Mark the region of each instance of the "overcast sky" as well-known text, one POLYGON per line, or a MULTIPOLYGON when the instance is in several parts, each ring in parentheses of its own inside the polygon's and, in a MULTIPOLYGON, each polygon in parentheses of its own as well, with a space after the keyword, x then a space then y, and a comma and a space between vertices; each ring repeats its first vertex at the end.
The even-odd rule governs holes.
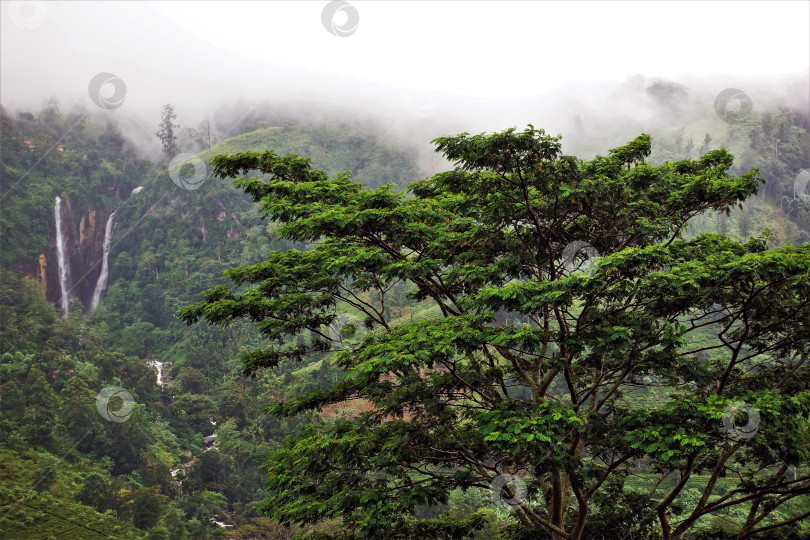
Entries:
POLYGON ((574 84, 620 82, 635 74, 679 80, 694 77, 721 76, 731 81, 769 78, 789 74, 806 80, 810 71, 810 2, 587 1, 561 2, 541 1, 495 2, 479 1, 227 2, 213 1, 111 2, 2 2, 0 102, 8 108, 37 107, 52 94, 65 103, 90 101, 87 84, 98 72, 112 73, 126 83, 126 107, 133 111, 152 110, 169 101, 202 110, 239 98, 299 98, 369 110, 400 99, 417 112, 440 103, 495 104, 522 100, 574 84))

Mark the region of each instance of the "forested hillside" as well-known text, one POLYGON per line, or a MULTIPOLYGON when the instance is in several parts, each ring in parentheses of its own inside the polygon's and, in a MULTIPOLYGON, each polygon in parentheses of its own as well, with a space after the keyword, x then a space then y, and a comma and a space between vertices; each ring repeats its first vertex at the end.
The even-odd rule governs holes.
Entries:
MULTIPOLYGON (((316 429, 334 429, 372 409, 369 400, 337 399, 311 411, 291 409, 270 415, 275 401, 298 399, 346 380, 347 370, 309 334, 283 343, 301 348, 271 369, 242 369, 272 341, 259 332, 270 327, 239 317, 252 314, 250 305, 232 319, 209 317, 218 324, 186 324, 177 311, 199 301, 202 291, 234 284, 222 274, 228 269, 261 264, 273 252, 290 253, 290 269, 317 244, 318 223, 297 231, 282 227, 283 199, 272 212, 230 181, 232 176, 295 177, 303 168, 268 172, 252 157, 265 150, 307 158, 337 184, 300 183, 316 193, 302 208, 283 209, 303 216, 334 196, 353 181, 376 193, 367 204, 383 208, 393 196, 427 175, 414 148, 388 143, 376 128, 357 121, 323 124, 268 117, 240 127, 244 132, 212 145, 190 144, 184 149, 206 164, 205 173, 192 188, 178 181, 166 158, 144 153, 113 121, 103 121, 78 108, 66 114, 53 102, 38 112, 0 110, 2 159, 0 192, 0 538, 289 538, 298 533, 369 533, 362 514, 352 517, 356 529, 321 508, 310 524, 291 518, 311 509, 272 513, 265 501, 282 487, 279 470, 261 468, 270 455, 302 460, 300 455, 284 454, 286 437, 305 437, 316 429), (219 179, 210 163, 220 155, 242 156, 251 167, 219 168, 219 179)), ((738 122, 677 120, 653 133, 649 165, 700 159, 723 146, 735 157, 729 172, 739 176, 756 167, 764 182, 737 208, 733 200, 723 201, 689 219, 682 238, 695 239, 702 233, 720 233, 744 244, 754 235, 769 247, 805 246, 810 239, 810 195, 795 192, 802 170, 810 168, 810 118, 804 113, 778 106, 738 122)), ((442 515, 466 526, 420 530, 424 534, 488 537, 514 532, 518 518, 507 508, 493 504, 486 489, 453 489, 443 502, 417 496, 412 518, 428 520, 442 515)), ((637 458, 638 475, 612 486, 600 505, 616 504, 615 513, 602 512, 596 526, 627 527, 627 512, 644 507, 639 487, 658 472, 649 458, 637 458)), ((442 310, 403 282, 386 289, 385 320, 393 327, 442 317, 442 310)), ((733 538, 751 509, 751 504, 699 518, 690 530, 691 538, 733 538)), ((654 378, 655 384, 638 384, 624 399, 652 410, 674 390, 666 379, 654 378)), ((344 321, 323 330, 353 348, 366 334, 361 325, 346 325, 344 321)), ((604 154, 616 146, 600 146, 608 136, 584 126, 574 146, 604 154)), ((786 519, 810 512, 810 496, 789 499, 775 514, 786 519)), ((696 475, 697 482, 679 494, 675 504, 686 507, 699 500, 707 478, 696 475)), ((499 324, 527 324, 516 304, 497 313, 499 324)), ((425 180, 404 198, 442 199, 425 180)), ((810 527, 798 520, 785 538, 809 538, 810 527)), ((807 474, 806 447, 792 470, 793 479, 807 474)), ((635 538, 660 538, 647 526, 632 529, 635 538)), ((726 475, 719 481, 724 492, 737 488, 737 479, 726 475)), ((461 180, 442 177, 455 190, 468 189, 461 180)), ((289 310, 289 319, 297 324, 304 311, 289 310)), ((345 316, 359 322, 359 310, 349 308, 345 316)), ((432 207, 423 220, 430 223, 440 211, 432 207)), ((461 232, 447 241, 470 241, 461 232)), ((334 266, 349 265, 347 253, 334 266)), ((470 160, 487 158, 484 148, 470 160)), ((693 339, 709 339, 710 328, 693 339)), ((292 190, 288 200, 303 196, 292 190)), ((222 314, 233 307, 219 304, 222 314)), ((760 249, 754 240, 746 249, 760 249)), ((488 423, 494 432, 498 417, 488 423)))
MULTIPOLYGON (((220 283, 223 269, 261 261, 271 249, 289 249, 293 245, 274 236, 275 224, 264 220, 249 198, 225 182, 208 178, 198 189, 186 190, 175 184, 162 164, 146 161, 113 124, 100 124, 89 117, 75 126, 75 118, 48 108, 37 114, 3 112, 2 313, 0 345, 2 349, 3 511, 2 529, 11 537, 41 538, 76 533, 77 513, 99 511, 99 534, 123 538, 140 536, 182 538, 218 537, 238 524, 239 530, 252 535, 274 534, 280 527, 261 517, 255 507, 264 496, 264 479, 257 467, 277 444, 311 419, 278 420, 260 412, 273 396, 294 394, 338 376, 327 363, 304 370, 297 364, 254 380, 241 375, 236 354, 261 340, 249 323, 222 329, 188 327, 176 319, 175 310, 195 300, 200 291, 220 283), (65 234, 70 262, 70 311, 61 314, 54 208, 55 196, 65 201, 65 234), (124 423, 106 421, 95 408, 99 390, 111 385, 125 389, 135 404, 124 423), (97 308, 89 306, 101 272, 105 222, 114 214, 109 253, 109 283, 97 308), (39 518, 46 496, 61 500, 52 522, 39 518)), ((413 150, 387 147, 368 130, 348 122, 342 125, 285 125, 261 128, 226 140, 200 155, 275 148, 282 152, 308 154, 332 174, 349 170, 369 184, 391 183, 401 187, 420 174, 413 150)))

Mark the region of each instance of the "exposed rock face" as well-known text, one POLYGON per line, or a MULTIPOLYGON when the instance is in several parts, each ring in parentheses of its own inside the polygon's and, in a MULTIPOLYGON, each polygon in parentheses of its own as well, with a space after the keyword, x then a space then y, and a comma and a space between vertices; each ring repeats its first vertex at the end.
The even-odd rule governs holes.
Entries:
POLYGON ((95 231, 96 223, 96 209, 91 208, 86 215, 82 216, 79 226, 79 243, 84 245, 89 231, 90 236, 95 231))
POLYGON ((45 254, 39 254, 40 280, 41 289, 41 293, 43 298, 47 298, 47 260, 45 254))

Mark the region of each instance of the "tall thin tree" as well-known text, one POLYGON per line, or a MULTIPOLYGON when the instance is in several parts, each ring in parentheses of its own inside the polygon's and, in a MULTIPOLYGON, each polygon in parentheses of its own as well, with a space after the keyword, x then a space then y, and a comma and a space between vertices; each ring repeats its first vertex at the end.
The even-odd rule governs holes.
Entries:
POLYGON ((158 130, 155 135, 162 141, 162 151, 170 161, 178 154, 177 137, 174 131, 180 127, 172 121, 177 117, 172 104, 165 104, 158 130))

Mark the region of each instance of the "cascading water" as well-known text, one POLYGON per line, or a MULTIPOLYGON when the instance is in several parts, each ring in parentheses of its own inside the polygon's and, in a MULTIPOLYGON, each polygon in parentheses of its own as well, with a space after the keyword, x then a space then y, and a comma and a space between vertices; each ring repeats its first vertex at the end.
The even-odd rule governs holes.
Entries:
POLYGON ((157 372, 157 385, 164 385, 166 381, 163 381, 163 377, 164 367, 167 362, 161 362, 156 360, 152 360, 147 363, 155 368, 157 372))
POLYGON ((63 317, 67 317, 69 306, 69 302, 67 282, 68 278, 68 270, 65 241, 62 229, 61 206, 62 200, 58 195, 55 200, 55 216, 56 230, 57 252, 58 269, 60 286, 61 298, 60 304, 63 311, 63 317))
POLYGON ((93 295, 91 303, 91 310, 95 310, 100 300, 102 294, 106 288, 109 274, 108 261, 111 240, 111 236, 113 225, 113 217, 115 213, 113 212, 109 217, 106 224, 103 248, 102 265, 101 271, 93 295))

